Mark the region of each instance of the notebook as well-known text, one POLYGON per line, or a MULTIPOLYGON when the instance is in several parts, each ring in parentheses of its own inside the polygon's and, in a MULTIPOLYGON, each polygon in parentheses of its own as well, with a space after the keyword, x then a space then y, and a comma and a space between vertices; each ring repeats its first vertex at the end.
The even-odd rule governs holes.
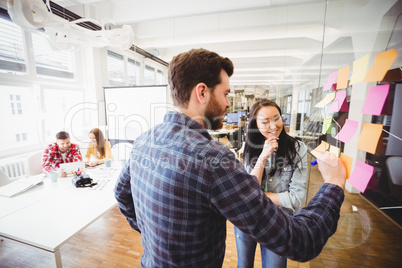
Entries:
POLYGON ((85 170, 85 163, 82 161, 78 162, 76 162, 64 163, 60 164, 60 168, 58 169, 62 170, 67 173, 67 176, 73 176, 72 172, 77 172, 78 170, 78 169, 82 172, 86 171, 85 170))
POLYGON ((43 175, 42 175, 31 178, 33 177, 23 178, 19 179, 8 184, 4 186, 0 187, 0 196, 13 197, 31 189, 38 185, 42 184, 43 182, 43 175))

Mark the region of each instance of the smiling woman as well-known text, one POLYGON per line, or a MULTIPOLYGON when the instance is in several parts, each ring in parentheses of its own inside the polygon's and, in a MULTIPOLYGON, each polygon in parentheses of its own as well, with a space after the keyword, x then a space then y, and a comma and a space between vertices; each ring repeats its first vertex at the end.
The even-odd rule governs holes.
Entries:
MULTIPOLYGON (((244 151, 244 166, 249 173, 256 176, 262 189, 270 199, 284 211, 289 214, 292 214, 301 208, 306 199, 307 193, 307 149, 305 145, 287 134, 284 129, 283 125, 281 109, 276 103, 269 100, 264 99, 256 102, 252 107, 250 112, 246 143, 244 151)), ((239 267, 252 267, 254 262, 255 249, 257 243, 250 238, 239 229, 234 227, 236 242, 239 267)), ((261 246, 262 267, 287 267, 287 259, 280 256, 261 246)))

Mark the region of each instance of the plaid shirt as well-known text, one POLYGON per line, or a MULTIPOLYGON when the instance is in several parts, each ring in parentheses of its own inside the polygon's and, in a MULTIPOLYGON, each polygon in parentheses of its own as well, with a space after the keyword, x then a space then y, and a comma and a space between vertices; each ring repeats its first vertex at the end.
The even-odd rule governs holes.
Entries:
POLYGON ((343 190, 339 187, 331 184, 324 184, 306 208, 302 209, 293 217, 285 214, 261 190, 256 178, 248 173, 230 150, 212 139, 207 130, 195 121, 183 114, 175 112, 170 112, 165 116, 164 123, 145 133, 135 141, 130 159, 122 171, 115 187, 115 194, 120 210, 126 217, 131 227, 141 233, 144 250, 141 261, 142 267, 221 267, 225 253, 226 223, 227 219, 257 242, 278 254, 297 261, 306 261, 318 255, 327 240, 336 230, 339 212, 344 196, 343 190))
POLYGON ((71 146, 68 151, 67 149, 65 161, 63 159, 62 155, 59 150, 58 144, 56 143, 52 143, 54 144, 51 144, 45 149, 42 160, 42 168, 45 173, 47 173, 51 172, 60 167, 60 164, 63 163, 75 162, 82 161, 82 157, 80 151, 79 146, 75 144, 71 144, 71 146))

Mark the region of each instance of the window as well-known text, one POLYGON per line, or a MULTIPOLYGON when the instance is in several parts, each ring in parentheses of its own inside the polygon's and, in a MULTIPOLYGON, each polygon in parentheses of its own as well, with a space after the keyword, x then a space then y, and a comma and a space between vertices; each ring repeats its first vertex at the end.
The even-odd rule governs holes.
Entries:
POLYGON ((40 113, 39 109, 40 105, 38 105, 39 97, 31 87, 17 87, 0 85, 0 112, 2 115, 0 118, 0 124, 8 131, 0 131, 0 145, 1 151, 11 150, 29 145, 39 144, 40 140, 40 124, 39 117, 40 113))
POLYGON ((54 135, 61 130, 68 131, 73 141, 76 140, 76 136, 81 136, 83 125, 83 113, 86 112, 81 109, 75 110, 74 108, 81 104, 84 97, 83 95, 83 91, 67 90, 61 90, 54 88, 46 88, 43 93, 44 97, 45 119, 44 117, 45 136, 45 140, 50 141, 54 140, 54 135))
POLYGON ((110 51, 108 51, 107 60, 107 66, 109 78, 109 84, 112 85, 121 86, 125 84, 125 80, 124 69, 125 71, 124 64, 124 60, 123 56, 114 52, 110 51))
POLYGON ((10 97, 11 111, 13 115, 20 114, 22 114, 22 110, 21 97, 20 95, 12 95, 11 93, 10 97))
POLYGON ((33 33, 32 36, 34 56, 35 58, 36 71, 38 76, 48 76, 61 78, 68 79, 74 79, 73 67, 72 60, 72 52, 66 51, 59 51, 55 48, 51 47, 50 42, 44 33, 33 33))
POLYGON ((145 85, 154 85, 156 84, 155 75, 155 68, 151 67, 152 66, 145 65, 144 73, 145 85))
POLYGON ((157 85, 161 85, 165 84, 164 79, 164 75, 162 71, 161 70, 157 70, 156 77, 156 83, 157 85))
POLYGON ((26 59, 23 40, 23 32, 21 28, 10 21, 2 18, 0 18, 0 72, 3 72, 13 74, 22 74, 26 73, 26 59))
POLYGON ((17 134, 16 135, 16 142, 22 142, 27 140, 27 134, 25 133, 19 133, 17 134))
POLYGON ((141 83, 141 66, 140 62, 128 58, 127 66, 128 80, 128 85, 131 86, 140 85, 141 83))

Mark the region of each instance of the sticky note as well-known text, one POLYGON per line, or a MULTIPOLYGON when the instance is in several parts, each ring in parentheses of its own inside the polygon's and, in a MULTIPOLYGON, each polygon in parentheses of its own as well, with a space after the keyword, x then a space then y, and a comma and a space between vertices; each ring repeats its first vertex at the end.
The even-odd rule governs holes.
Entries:
POLYGON ((386 73, 392 65, 397 56, 397 51, 394 49, 393 49, 377 54, 373 63, 367 73, 363 81, 369 82, 382 81, 386 73))
POLYGON ((329 151, 330 145, 330 144, 324 141, 321 141, 321 144, 317 146, 314 150, 311 151, 311 154, 315 156, 317 159, 318 157, 318 156, 317 152, 324 153, 322 152, 329 151))
POLYGON ((336 96, 330 107, 329 111, 331 112, 348 111, 349 109, 349 107, 346 100, 347 91, 345 90, 341 91, 336 92, 336 96))
POLYGON ((369 59, 369 54, 368 54, 353 62, 353 70, 350 81, 350 85, 352 85, 363 81, 367 72, 367 70, 369 59))
POLYGON ((349 65, 338 70, 338 78, 337 83, 336 90, 342 89, 346 89, 348 86, 348 79, 350 67, 349 65))
POLYGON ((323 121, 322 134, 331 134, 332 128, 332 117, 325 117, 323 121))
POLYGON ((343 162, 345 166, 346 172, 346 178, 348 179, 350 177, 351 173, 352 166, 353 160, 353 158, 343 153, 341 153, 340 158, 343 162))
POLYGON ((373 86, 369 88, 369 91, 364 103, 361 113, 368 114, 377 115, 375 116, 380 116, 386 99, 388 95, 389 91, 389 84, 385 84, 387 85, 381 85, 373 86))
POLYGON ((335 146, 331 145, 330 144, 329 152, 333 153, 338 157, 340 156, 341 150, 341 149, 335 146))
POLYGON ((331 87, 335 82, 337 77, 338 71, 336 71, 334 72, 329 74, 329 76, 326 84, 324 88, 323 87, 323 91, 327 91, 331 89, 331 87))
POLYGON ((356 160, 356 164, 354 169, 348 180, 348 181, 351 185, 362 193, 364 193, 365 190, 373 174, 374 169, 375 168, 371 166, 358 160, 356 160))
POLYGON ((363 128, 359 137, 357 148, 364 151, 368 152, 372 154, 375 154, 379 138, 380 138, 383 127, 383 125, 381 124, 375 124, 363 123, 362 126, 363 128))
POLYGON ((355 133, 358 127, 358 121, 351 120, 346 118, 345 123, 340 131, 334 138, 339 140, 345 143, 348 143, 351 139, 355 133))
POLYGON ((334 100, 336 94, 334 93, 336 92, 333 92, 329 93, 318 103, 313 107, 319 108, 323 108, 328 104, 334 100))

